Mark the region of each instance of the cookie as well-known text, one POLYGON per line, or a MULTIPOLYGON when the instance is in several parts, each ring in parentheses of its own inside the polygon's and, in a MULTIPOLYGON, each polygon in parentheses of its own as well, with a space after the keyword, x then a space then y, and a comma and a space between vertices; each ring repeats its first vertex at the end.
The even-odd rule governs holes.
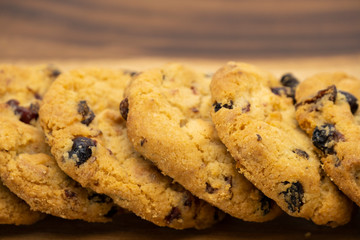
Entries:
POLYGON ((323 168, 328 175, 339 188, 360 207, 360 120, 359 100, 360 96, 360 80, 342 73, 322 73, 307 79, 299 85, 296 95, 300 102, 297 104, 296 117, 301 128, 305 130, 311 139, 314 145, 319 151, 323 168))
POLYGON ((122 118, 118 109, 127 83, 131 80, 131 75, 118 70, 97 69, 80 69, 61 75, 51 87, 45 96, 40 111, 40 119, 52 151, 60 167, 70 176, 79 182, 82 186, 90 188, 99 193, 108 195, 120 206, 133 212, 137 215, 160 226, 166 226, 178 229, 189 228, 206 228, 223 218, 223 213, 205 202, 198 199, 168 177, 162 175, 160 171, 148 161, 142 158, 132 147, 127 137, 126 123, 122 118))
POLYGON ((282 81, 283 86, 270 74, 249 64, 230 62, 215 73, 211 83, 211 90, 213 106, 211 114, 220 138, 236 161, 240 172, 267 196, 275 201, 289 215, 312 220, 316 224, 334 227, 349 222, 353 206, 350 200, 342 194, 326 175, 322 169, 314 147, 308 137, 299 127, 295 118, 294 100, 291 94, 298 83, 285 84, 289 81, 282 81))
POLYGON ((261 222, 271 220, 282 212, 273 201, 266 197, 236 170, 235 163, 218 137, 210 117, 211 99, 209 86, 211 79, 202 74, 180 64, 170 64, 161 68, 145 71, 134 79, 126 93, 127 97, 122 101, 120 109, 123 117, 127 119, 128 136, 137 151, 150 160, 160 169, 195 195, 235 217, 248 221, 261 222))
POLYGON ((30 207, 26 203, 11 192, 0 182, 0 224, 28 225, 32 224, 44 218, 45 214, 38 212, 30 210, 30 207))
POLYGON ((0 86, 6 86, 8 90, 4 88, 0 99, 7 102, 0 103, 0 175, 3 182, 14 193, 29 204, 32 210, 40 211, 67 219, 81 219, 92 222, 105 222, 110 221, 117 208, 109 197, 97 194, 92 191, 83 188, 77 183, 62 172, 51 155, 49 146, 45 142, 45 137, 38 120, 38 109, 41 98, 54 79, 53 73, 48 74, 48 67, 32 67, 24 68, 23 67, 0 67, 0 86))

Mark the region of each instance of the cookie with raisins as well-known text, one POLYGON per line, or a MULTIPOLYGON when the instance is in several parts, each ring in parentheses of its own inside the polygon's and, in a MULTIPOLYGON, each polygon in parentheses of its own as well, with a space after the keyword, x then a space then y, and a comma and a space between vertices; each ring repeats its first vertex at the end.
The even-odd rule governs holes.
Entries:
POLYGON ((303 131, 298 127, 295 117, 294 96, 297 80, 288 80, 290 76, 284 76, 282 81, 277 80, 274 76, 252 65, 241 63, 229 62, 214 74, 210 87, 214 106, 211 112, 212 118, 220 138, 233 156, 241 173, 247 178, 267 196, 275 201, 289 215, 308 219, 319 225, 337 226, 345 224, 350 220, 353 205, 349 199, 340 192, 323 171, 311 141, 303 131), (223 106, 231 102, 232 109, 224 107, 217 108, 218 105, 223 106))
POLYGON ((0 107, 0 176, 4 184, 14 193, 30 205, 31 209, 67 219, 80 219, 92 222, 107 222, 112 219, 108 214, 118 208, 108 196, 103 202, 96 201, 91 197, 97 194, 90 190, 83 188, 76 182, 70 178, 59 168, 51 155, 49 146, 45 142, 45 137, 38 120, 38 112, 42 97, 55 79, 60 73, 58 69, 41 66, 37 67, 0 66, 0 82, 2 87, 0 95, 1 102, 0 107))
MULTIPOLYGON (((281 212, 278 206, 261 192, 242 175, 237 172, 235 162, 219 139, 217 135, 209 113, 212 106, 209 86, 211 79, 202 73, 180 64, 169 64, 159 68, 146 71, 137 76, 126 91, 126 98, 122 101, 121 106, 127 106, 121 112, 127 120, 128 135, 136 150, 156 165, 160 169, 195 195, 235 217, 248 221, 264 222, 273 219, 281 212)), ((230 102, 214 107, 232 109, 232 103, 230 102)))
POLYGON ((296 94, 299 103, 297 104, 296 117, 299 123, 300 127, 304 129, 311 138, 314 145, 319 151, 323 168, 328 175, 339 188, 352 200, 360 207, 360 112, 359 108, 360 90, 360 80, 357 79, 344 73, 321 73, 307 79, 300 84, 296 94))
MULTIPOLYGON (((82 186, 90 188, 100 194, 105 194, 111 197, 115 203, 139 216, 160 226, 165 226, 178 229, 191 228, 206 228, 222 219, 224 214, 209 204, 195 197, 169 177, 165 176, 150 162, 142 157, 133 148, 127 137, 126 123, 119 111, 119 104, 123 96, 124 90, 131 78, 131 74, 120 70, 100 69, 93 68, 75 70, 62 74, 53 84, 45 96, 40 111, 40 119, 52 151, 60 167, 70 176, 79 182, 82 186)), ((126 104, 122 104, 123 115, 126 111, 126 104)))

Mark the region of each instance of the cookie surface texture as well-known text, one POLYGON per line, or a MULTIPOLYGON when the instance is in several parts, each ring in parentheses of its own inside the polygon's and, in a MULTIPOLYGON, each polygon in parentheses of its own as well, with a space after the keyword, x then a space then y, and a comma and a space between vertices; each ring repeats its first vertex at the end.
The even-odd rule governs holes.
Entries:
POLYGON ((119 70, 91 69, 79 69, 60 76, 45 96, 40 112, 40 119, 53 153, 60 167, 83 186, 88 187, 99 193, 108 195, 119 205, 160 226, 166 226, 179 229, 195 227, 196 228, 205 228, 220 220, 223 216, 223 212, 196 198, 178 184, 174 184, 172 179, 161 174, 158 169, 134 151, 127 137, 126 124, 119 112, 119 104, 123 97, 123 91, 131 78, 130 74, 125 74, 119 70))
POLYGON ((319 159, 311 142, 305 133, 299 128, 295 118, 295 109, 293 105, 294 100, 276 89, 282 88, 280 83, 270 74, 249 64, 230 62, 215 72, 211 84, 212 102, 215 106, 212 110, 212 118, 221 139, 237 162, 237 166, 244 175, 267 196, 272 199, 286 212, 292 216, 310 219, 316 224, 328 225, 333 227, 347 223, 350 219, 353 206, 350 200, 342 194, 326 175, 321 168, 319 159), (225 107, 228 103, 232 103, 231 109, 225 107))
POLYGON ((92 222, 106 222, 111 220, 109 213, 113 213, 117 208, 110 198, 83 188, 79 184, 63 173, 50 153, 50 148, 45 142, 45 137, 38 120, 38 109, 43 95, 55 79, 54 72, 58 75, 60 71, 53 69, 49 70, 48 66, 23 67, 5 66, 0 68, 0 86, 7 86, 7 89, 3 88, 0 97, 3 102, 0 103, 0 176, 5 185, 18 196, 30 205, 31 209, 68 219, 80 219, 92 222))
POLYGON ((44 218, 45 214, 38 212, 30 210, 30 207, 26 203, 11 192, 0 182, 0 224, 28 225, 32 224, 44 218))
POLYGON ((139 75, 131 84, 127 91, 129 108, 127 120, 128 134, 136 150, 153 162, 166 174, 170 176, 199 198, 203 199, 233 216, 244 220, 261 222, 273 219, 281 212, 274 202, 267 198, 236 170, 234 161, 218 137, 210 116, 211 102, 209 85, 211 78, 180 64, 173 63, 158 69, 149 70, 139 75))
POLYGON ((308 134, 322 158, 323 168, 328 175, 343 192, 360 207, 360 120, 359 100, 360 96, 360 80, 342 73, 322 73, 309 78, 300 84, 295 97, 299 100, 296 112, 296 117, 300 125, 308 134))

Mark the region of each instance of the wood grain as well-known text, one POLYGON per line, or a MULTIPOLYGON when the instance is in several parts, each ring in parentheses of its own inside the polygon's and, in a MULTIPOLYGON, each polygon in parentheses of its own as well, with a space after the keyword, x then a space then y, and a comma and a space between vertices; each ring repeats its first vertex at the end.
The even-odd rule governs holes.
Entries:
POLYGON ((2 59, 40 59, 55 58, 59 59, 78 58, 82 59, 140 57, 148 56, 221 59, 245 57, 279 57, 324 56, 360 53, 360 0, 321 0, 317 1, 309 0, 296 1, 280 0, 269 1, 265 0, 246 0, 242 1, 230 0, 212 0, 202 1, 184 0, 180 1, 162 0, 139 0, 133 1, 117 0, 33 0, 29 1, 15 0, 0 0, 0 50, 2 59))

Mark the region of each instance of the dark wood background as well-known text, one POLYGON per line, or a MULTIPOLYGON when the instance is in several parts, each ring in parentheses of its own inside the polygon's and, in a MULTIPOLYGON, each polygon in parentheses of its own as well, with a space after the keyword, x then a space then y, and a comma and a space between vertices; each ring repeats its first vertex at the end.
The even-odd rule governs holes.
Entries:
POLYGON ((0 0, 0 59, 67 59, 71 58, 86 59, 144 57, 172 57, 218 59, 246 57, 253 58, 327 56, 360 53, 360 0, 304 0, 300 1, 290 0, 247 0, 243 1, 231 0, 183 0, 179 1, 165 0, 37 0, 0 0))

